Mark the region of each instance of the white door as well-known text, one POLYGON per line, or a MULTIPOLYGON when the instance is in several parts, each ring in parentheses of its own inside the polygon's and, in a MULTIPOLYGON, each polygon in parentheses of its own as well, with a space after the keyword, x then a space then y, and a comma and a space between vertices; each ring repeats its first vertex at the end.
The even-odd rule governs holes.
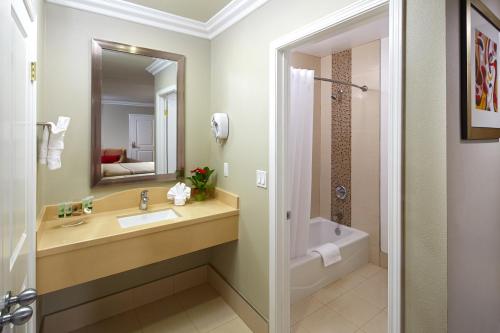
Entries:
POLYGON ((0 308, 2 312, 0 322, 11 320, 25 316, 24 320, 19 320, 18 327, 6 322, 1 333, 22 332, 35 332, 35 320, 33 319, 26 324, 20 324, 30 317, 29 313, 35 304, 29 305, 30 301, 22 302, 13 302, 12 306, 8 306, 4 297, 9 291, 15 296, 28 287, 35 287, 35 225, 36 135, 36 84, 31 81, 30 72, 31 63, 36 61, 36 17, 32 0, 0 0, 0 44, 2 48, 0 55, 0 67, 2 71, 0 78, 0 145, 3 157, 0 166, 0 308))
POLYGON ((155 140, 154 129, 155 131, 154 115, 130 114, 129 117, 129 151, 128 156, 132 159, 144 162, 154 161, 154 144, 155 140))

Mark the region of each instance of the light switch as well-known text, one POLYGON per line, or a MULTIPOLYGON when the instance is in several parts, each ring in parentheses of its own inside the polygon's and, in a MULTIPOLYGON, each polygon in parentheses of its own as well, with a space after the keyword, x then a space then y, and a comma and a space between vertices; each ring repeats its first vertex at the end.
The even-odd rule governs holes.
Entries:
POLYGON ((266 171, 258 170, 256 172, 256 183, 257 187, 266 188, 267 188, 267 173, 266 171))
POLYGON ((226 162, 225 161, 223 169, 224 177, 228 177, 229 175, 229 164, 226 162))

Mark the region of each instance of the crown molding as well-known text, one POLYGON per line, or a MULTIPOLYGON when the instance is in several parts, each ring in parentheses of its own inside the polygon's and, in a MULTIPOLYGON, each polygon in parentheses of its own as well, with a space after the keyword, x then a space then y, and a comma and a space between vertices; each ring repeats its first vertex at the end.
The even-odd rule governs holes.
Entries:
POLYGON ((233 25, 270 0, 233 0, 216 14, 206 22, 199 21, 176 15, 122 0, 45 0, 49 3, 86 11, 145 25, 207 39, 212 39, 233 25))
POLYGON ((162 59, 155 59, 149 66, 144 69, 154 76, 168 67, 174 63, 173 61, 162 59))
POLYGON ((260 7, 270 0, 233 0, 220 11, 211 18, 206 22, 206 27, 209 39, 212 39, 233 25, 241 20, 252 12, 260 7))
POLYGON ((132 22, 146 25, 162 29, 183 33, 194 36, 203 38, 207 38, 207 34, 204 22, 198 21, 175 15, 122 0, 46 0, 46 2, 59 5, 82 10, 121 19, 132 22))

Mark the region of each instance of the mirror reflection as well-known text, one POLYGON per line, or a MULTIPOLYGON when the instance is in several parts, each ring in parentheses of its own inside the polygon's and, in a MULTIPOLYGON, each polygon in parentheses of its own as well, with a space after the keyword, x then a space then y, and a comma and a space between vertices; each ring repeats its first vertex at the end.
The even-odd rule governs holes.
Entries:
POLYGON ((177 167, 177 82, 178 63, 174 61, 135 54, 103 49, 102 54, 101 109, 101 146, 100 159, 102 179, 118 179, 142 176, 149 176, 171 174, 175 174, 177 167))

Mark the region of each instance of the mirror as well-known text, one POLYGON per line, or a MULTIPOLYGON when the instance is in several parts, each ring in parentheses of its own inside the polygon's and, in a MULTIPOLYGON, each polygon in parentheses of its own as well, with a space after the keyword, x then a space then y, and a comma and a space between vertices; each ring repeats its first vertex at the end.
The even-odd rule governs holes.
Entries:
POLYGON ((183 175, 184 167, 184 87, 185 57, 181 55, 101 40, 92 40, 92 173, 91 177, 93 185, 111 183, 154 179, 173 180, 183 175))

